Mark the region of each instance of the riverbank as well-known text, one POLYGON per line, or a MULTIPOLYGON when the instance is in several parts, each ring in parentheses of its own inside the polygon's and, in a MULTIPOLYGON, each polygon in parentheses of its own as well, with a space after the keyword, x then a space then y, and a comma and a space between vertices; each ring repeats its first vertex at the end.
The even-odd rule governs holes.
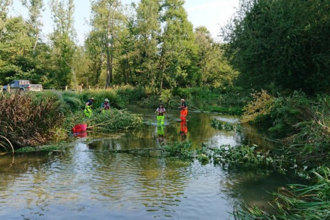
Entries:
POLYGON ((280 188, 277 193, 274 193, 275 197, 272 202, 273 210, 269 212, 259 207, 244 207, 235 213, 235 218, 243 220, 249 219, 282 220, 309 219, 328 219, 330 215, 329 211, 330 203, 330 183, 329 178, 330 174, 329 163, 330 156, 329 152, 330 140, 329 118, 330 114, 329 101, 330 95, 320 95, 317 97, 307 97, 303 92, 295 92, 291 95, 274 97, 265 91, 263 91, 253 94, 254 100, 245 107, 242 122, 253 124, 256 126, 261 125, 275 138, 281 143, 280 147, 271 151, 262 153, 255 149, 250 149, 250 153, 244 149, 235 149, 236 153, 226 150, 226 154, 220 153, 229 157, 229 163, 242 164, 244 167, 249 157, 253 165, 269 166, 271 163, 275 170, 283 171, 288 170, 293 170, 296 175, 308 179, 309 185, 293 184, 280 188), (232 157, 236 154, 236 158, 232 157))
POLYGON ((136 127, 142 124, 142 120, 140 116, 132 114, 123 109, 128 100, 135 96, 130 93, 130 89, 125 87, 115 90, 86 91, 81 93, 71 92, 50 91, 37 93, 0 94, 0 128, 0 146, 2 150, 13 152, 21 147, 34 147, 50 143, 51 142, 65 140, 70 134, 74 126, 78 124, 87 124, 88 130, 101 131, 126 130, 136 127), (96 98, 92 108, 93 114, 91 117, 86 117, 83 112, 85 106, 85 102, 92 97, 96 98), (111 107, 111 111, 101 112, 101 104, 105 98, 110 99, 111 107), (130 94, 129 98, 127 94, 130 94))

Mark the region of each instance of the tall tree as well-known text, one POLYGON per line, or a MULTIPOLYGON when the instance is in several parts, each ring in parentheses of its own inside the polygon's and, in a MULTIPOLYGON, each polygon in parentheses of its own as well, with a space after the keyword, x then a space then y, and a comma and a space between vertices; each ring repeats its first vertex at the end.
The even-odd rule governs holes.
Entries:
POLYGON ((238 73, 230 66, 228 61, 224 55, 224 51, 221 47, 220 43, 214 42, 209 32, 206 27, 202 26, 196 28, 194 33, 195 35, 195 42, 198 46, 199 49, 198 52, 199 57, 198 62, 198 68, 200 72, 200 77, 199 79, 203 85, 207 86, 216 87, 232 85, 233 81, 237 77, 238 73))
POLYGON ((160 0, 142 0, 139 4, 136 12, 137 14, 135 28, 135 42, 134 46, 135 50, 135 57, 134 55, 136 66, 135 71, 139 84, 145 86, 149 86, 155 92, 157 85, 157 78, 159 58, 159 51, 158 46, 160 43, 161 30, 160 17, 160 0))
POLYGON ((88 71, 85 75, 81 81, 85 83, 85 85, 96 85, 100 83, 100 79, 102 71, 102 68, 104 61, 103 45, 101 41, 102 37, 97 32, 93 31, 89 34, 89 35, 85 42, 86 56, 87 54, 89 62, 88 65, 88 71))
POLYGON ((30 24, 31 28, 31 34, 34 39, 35 37, 35 40, 33 48, 33 53, 35 53, 35 52, 40 35, 42 25, 41 18, 42 17, 41 13, 43 9, 43 0, 21 0, 22 4, 28 9, 29 13, 29 19, 28 23, 30 24))
POLYGON ((315 94, 329 91, 330 81, 330 62, 330 41, 328 40, 330 36, 330 0, 303 1, 297 0, 279 0, 275 1, 261 0, 244 0, 235 18, 227 27, 224 31, 225 40, 228 42, 228 56, 237 69, 241 72, 240 76, 241 82, 250 87, 263 88, 290 91, 300 89, 309 94, 315 94))
POLYGON ((7 83, 15 78, 19 74, 24 75, 24 73, 27 73, 22 66, 25 62, 23 61, 28 53, 29 54, 32 47, 32 43, 31 39, 28 35, 27 25, 22 17, 15 17, 11 18, 7 18, 2 28, 0 28, 0 34, 1 38, 0 45, 0 81, 3 83, 7 83))
POLYGON ((196 73, 196 67, 195 63, 197 56, 197 46, 194 42, 193 27, 187 18, 187 14, 183 6, 184 2, 183 0, 164 0, 162 7, 162 14, 163 28, 160 63, 160 73, 157 78, 160 80, 159 87, 161 91, 166 83, 166 87, 173 88, 180 86, 186 86, 187 84, 196 85, 196 76, 193 74, 196 73))
POLYGON ((12 3, 12 0, 0 0, 0 22, 6 21, 5 20, 7 16, 8 8, 12 3))
POLYGON ((98 40, 101 44, 102 53, 106 55, 106 81, 105 86, 108 87, 112 85, 113 79, 113 68, 115 60, 115 54, 120 47, 120 40, 121 32, 125 26, 126 18, 122 12, 122 3, 118 0, 93 0, 92 3, 92 17, 91 22, 92 28, 91 35, 99 38, 98 40))
MULTIPOLYGON (((57 67, 53 73, 54 85, 58 88, 63 88, 66 86, 71 84, 72 78, 75 82, 74 70, 72 66, 73 59, 76 48, 74 41, 75 35, 74 25, 73 27, 74 0, 67 0, 67 2, 58 0, 51 0, 50 4, 52 13, 52 17, 54 21, 55 27, 53 34, 51 35, 51 39, 53 48, 54 58, 54 63, 57 67)), ((76 84, 74 81, 74 87, 76 84)))

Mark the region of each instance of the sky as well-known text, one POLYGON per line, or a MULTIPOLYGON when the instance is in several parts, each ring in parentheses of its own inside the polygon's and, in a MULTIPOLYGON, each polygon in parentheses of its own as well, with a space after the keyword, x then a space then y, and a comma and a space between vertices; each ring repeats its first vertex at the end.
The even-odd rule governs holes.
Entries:
MULTIPOLYGON (((239 5, 239 0, 186 0, 184 6, 188 16, 188 20, 193 24, 194 28, 200 26, 204 26, 208 29, 215 40, 219 40, 218 36, 220 32, 220 27, 224 26, 237 10, 239 5)), ((77 43, 82 46, 84 41, 90 29, 90 28, 87 22, 90 17, 90 0, 75 0, 75 9, 74 20, 75 30, 77 34, 77 43)), ((53 32, 53 24, 49 7, 49 0, 44 0, 45 9, 42 20, 43 24, 43 39, 46 40, 49 33, 53 32)), ((27 19, 27 9, 23 7, 20 0, 13 0, 13 6, 10 11, 10 14, 16 16, 21 15, 27 19)), ((139 2, 139 0, 121 0, 123 4, 129 4, 133 2, 139 2)))

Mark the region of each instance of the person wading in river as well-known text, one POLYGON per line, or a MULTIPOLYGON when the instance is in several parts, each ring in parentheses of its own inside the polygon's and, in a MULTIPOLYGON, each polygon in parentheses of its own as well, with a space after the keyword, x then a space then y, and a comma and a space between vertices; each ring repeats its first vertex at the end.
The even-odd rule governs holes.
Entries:
POLYGON ((180 114, 180 118, 182 122, 186 122, 186 118, 188 113, 188 108, 184 99, 181 99, 180 114))
POLYGON ((101 112, 104 113, 106 109, 107 110, 110 110, 110 106, 109 99, 106 98, 102 104, 101 105, 101 112))
POLYGON ((167 114, 166 110, 163 106, 163 104, 160 104, 158 108, 157 108, 155 112, 157 115, 157 124, 160 125, 164 125, 165 114, 167 114))
POLYGON ((92 115, 92 108, 91 110, 94 100, 93 96, 92 98, 89 99, 85 104, 84 114, 88 117, 91 117, 92 115))

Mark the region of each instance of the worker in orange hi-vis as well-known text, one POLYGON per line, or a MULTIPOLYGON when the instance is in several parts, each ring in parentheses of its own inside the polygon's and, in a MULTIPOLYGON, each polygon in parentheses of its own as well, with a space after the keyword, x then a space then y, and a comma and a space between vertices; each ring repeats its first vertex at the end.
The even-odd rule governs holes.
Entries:
POLYGON ((180 113, 180 117, 181 121, 185 122, 186 120, 186 119, 188 112, 188 108, 184 99, 181 99, 181 102, 180 111, 181 109, 180 113))

